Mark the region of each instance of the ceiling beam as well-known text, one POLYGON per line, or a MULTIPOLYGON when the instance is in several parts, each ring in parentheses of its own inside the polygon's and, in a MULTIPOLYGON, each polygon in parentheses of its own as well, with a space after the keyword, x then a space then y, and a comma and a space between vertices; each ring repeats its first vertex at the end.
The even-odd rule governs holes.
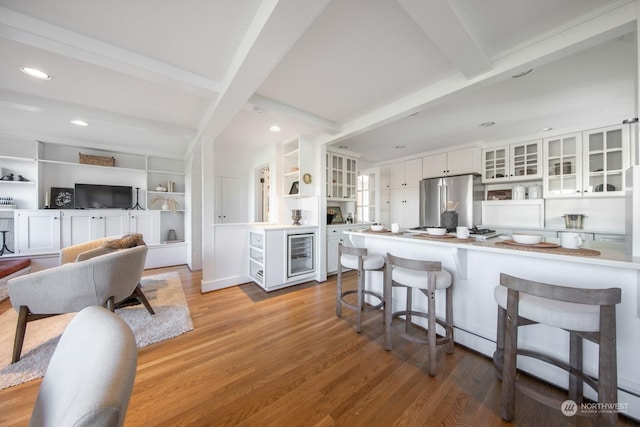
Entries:
POLYGON ((437 46, 453 65, 467 78, 476 76, 491 69, 491 64, 472 36, 465 27, 449 3, 441 0, 396 0, 399 4, 437 46))
POLYGON ((631 32, 635 29, 637 14, 636 2, 621 2, 590 15, 587 19, 581 18, 557 30, 526 43, 494 60, 490 70, 472 78, 466 78, 461 74, 446 79, 393 102, 343 125, 343 130, 340 134, 319 136, 318 141, 325 144, 334 143, 382 126, 438 103, 446 101, 452 97, 461 95, 475 88, 486 86, 524 70, 545 64, 631 32))
POLYGON ((253 94, 246 105, 246 108, 256 112, 266 112, 276 117, 283 116, 294 119, 299 122, 303 122, 309 125, 319 129, 324 132, 331 133, 337 133, 341 131, 341 124, 298 109, 286 104, 281 103, 260 95, 253 94))
POLYGON ((202 134, 215 138, 220 135, 236 114, 251 97, 276 66, 307 29, 327 4, 329 0, 267 0, 262 2, 234 57, 223 82, 223 89, 220 97, 213 101, 201 120, 194 144, 202 134))
POLYGON ((0 6, 0 37, 28 45, 142 79, 148 81, 180 89, 210 99, 215 97, 223 89, 220 83, 180 68, 118 47, 84 35, 28 16, 0 6))

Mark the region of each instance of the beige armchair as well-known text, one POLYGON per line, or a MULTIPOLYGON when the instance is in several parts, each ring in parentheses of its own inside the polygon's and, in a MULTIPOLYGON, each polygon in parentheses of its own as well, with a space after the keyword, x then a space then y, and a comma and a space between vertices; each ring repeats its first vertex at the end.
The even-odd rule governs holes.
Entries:
MULTIPOLYGON (((132 234, 124 236, 114 236, 97 239, 66 247, 61 250, 59 256, 59 264, 61 265, 72 262, 82 261, 120 249, 137 246, 145 244, 141 234, 132 234)), ((124 300, 120 301, 116 301, 115 308, 138 304, 142 303, 151 315, 156 314, 145 296, 139 283, 138 285, 130 296, 124 300)))
POLYGON ((139 291, 146 301, 138 286, 144 267, 147 251, 146 245, 117 250, 79 262, 72 262, 12 279, 7 283, 12 306, 18 313, 18 318, 12 360, 12 364, 20 358, 27 322, 59 314, 79 311, 86 307, 93 305, 105 306, 113 312, 117 303, 126 300, 139 291))
POLYGON ((135 338, 130 328, 121 318, 98 306, 91 306, 80 311, 71 321, 65 330, 54 352, 44 377, 31 415, 30 426, 89 426, 94 427, 123 426, 136 374, 137 360, 137 348, 135 338))

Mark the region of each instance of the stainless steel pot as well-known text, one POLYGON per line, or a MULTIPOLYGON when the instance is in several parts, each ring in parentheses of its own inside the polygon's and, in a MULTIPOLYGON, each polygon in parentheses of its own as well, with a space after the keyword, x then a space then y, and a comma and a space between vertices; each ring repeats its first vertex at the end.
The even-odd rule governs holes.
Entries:
POLYGON ((565 214, 563 216, 565 220, 565 224, 566 228, 575 229, 582 229, 583 227, 583 222, 585 217, 586 219, 586 214, 565 214))

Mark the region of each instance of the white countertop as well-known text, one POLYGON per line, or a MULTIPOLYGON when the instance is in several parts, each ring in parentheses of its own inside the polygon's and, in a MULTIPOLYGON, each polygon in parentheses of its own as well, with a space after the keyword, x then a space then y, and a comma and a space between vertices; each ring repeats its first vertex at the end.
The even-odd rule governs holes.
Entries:
POLYGON ((304 224, 297 226, 290 224, 265 223, 264 223, 254 223, 249 226, 257 229, 270 230, 309 230, 316 229, 319 227, 316 225, 310 225, 304 224))
MULTIPOLYGON (((533 251, 526 251, 498 246, 494 243, 504 241, 499 238, 494 238, 484 241, 462 242, 452 239, 444 239, 440 240, 415 237, 415 234, 406 232, 397 234, 391 233, 377 233, 361 231, 344 231, 345 234, 369 238, 400 240, 409 243, 441 246, 451 248, 491 252, 508 253, 514 255, 520 255, 533 258, 560 260, 567 262, 640 270, 640 257, 633 257, 625 253, 625 243, 616 242, 584 241, 582 248, 600 251, 601 255, 593 256, 581 256, 533 251)), ((549 238, 545 241, 558 243, 558 239, 549 238)))
POLYGON ((521 227, 509 226, 505 227, 497 225, 490 225, 483 224, 478 228, 485 228, 501 230, 517 230, 538 231, 542 232, 546 231, 557 232, 562 232, 569 231, 583 233, 600 234, 619 235, 623 235, 626 233, 624 231, 608 229, 585 228, 581 229, 569 229, 565 227, 545 227, 541 228, 527 227, 521 227))

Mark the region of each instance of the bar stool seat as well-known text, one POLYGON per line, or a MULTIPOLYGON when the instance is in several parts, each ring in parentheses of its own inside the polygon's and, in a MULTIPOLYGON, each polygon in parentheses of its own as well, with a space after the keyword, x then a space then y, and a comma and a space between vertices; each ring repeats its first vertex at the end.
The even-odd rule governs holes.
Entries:
MULTIPOLYGON (((395 282, 408 287, 424 289, 428 289, 428 281, 424 272, 422 271, 417 271, 399 267, 393 268, 392 278, 395 282)), ((435 276, 435 289, 445 289, 452 285, 452 275, 446 270, 435 271, 434 278, 435 276)))
POLYGON ((366 288, 366 271, 383 271, 385 264, 385 258, 380 255, 369 255, 367 248, 357 248, 344 246, 340 241, 338 248, 338 254, 339 260, 338 264, 337 281, 336 312, 337 317, 342 317, 342 306, 357 311, 356 332, 361 333, 362 312, 377 310, 384 307, 385 300, 383 295, 366 288), (358 273, 357 286, 355 290, 351 290, 343 291, 342 280, 343 268, 357 270, 358 273), (365 295, 376 298, 379 303, 365 306, 364 297, 365 295), (356 300, 355 304, 348 302, 345 297, 353 294, 357 294, 356 300))
MULTIPOLYGON (((363 266, 364 270, 381 270, 385 264, 385 260, 383 256, 379 255, 368 255, 362 256, 363 262, 363 266)), ((357 270, 359 267, 359 257, 355 255, 343 254, 340 259, 342 266, 350 269, 357 270)))
MULTIPOLYGON (((564 370, 569 374, 568 398, 579 406, 583 401, 583 387, 585 383, 598 394, 598 403, 613 404, 617 403, 617 366, 615 305, 621 302, 621 288, 597 289, 574 288, 541 283, 504 274, 500 274, 500 285, 495 288, 494 297, 498 305, 497 340, 493 360, 498 378, 502 380, 501 417, 508 422, 514 418, 516 389, 536 400, 554 409, 562 409, 566 400, 552 398, 546 393, 517 381, 517 356, 524 356, 537 359, 564 370), (518 347, 518 327, 541 324, 566 330, 569 334, 569 363, 544 353, 542 349, 518 347), (588 340, 598 345, 598 378, 594 378, 583 371, 583 339, 588 340)), ((579 414, 600 417, 599 425, 616 426, 618 414, 614 411, 602 411, 601 413, 579 414)))
MULTIPOLYGON (((519 302, 519 315, 534 322, 541 323, 563 329, 581 331, 595 332, 599 330, 599 323, 600 313, 599 306, 582 304, 553 300, 522 293, 519 302)), ((507 288, 503 286, 497 286, 494 290, 494 297, 497 303, 503 308, 507 308, 507 288)))
POLYGON ((429 345, 429 364, 428 371, 431 376, 435 376, 437 363, 437 346, 446 344, 446 354, 452 354, 454 349, 453 331, 454 333, 452 302, 452 274, 442 268, 440 262, 408 259, 400 257, 387 253, 387 263, 385 277, 385 294, 387 303, 385 314, 385 346, 388 351, 392 349, 391 335, 393 319, 405 315, 405 330, 392 329, 404 339, 412 342, 429 345), (412 315, 427 319, 427 339, 410 334, 412 323, 412 315), (393 311, 393 287, 406 287, 406 305, 404 310, 393 311), (427 312, 420 312, 412 309, 413 289, 419 289, 427 298, 427 312), (445 290, 445 320, 439 319, 436 315, 435 300, 436 290, 445 290), (437 336, 436 324, 440 325, 445 331, 444 336, 437 336))

